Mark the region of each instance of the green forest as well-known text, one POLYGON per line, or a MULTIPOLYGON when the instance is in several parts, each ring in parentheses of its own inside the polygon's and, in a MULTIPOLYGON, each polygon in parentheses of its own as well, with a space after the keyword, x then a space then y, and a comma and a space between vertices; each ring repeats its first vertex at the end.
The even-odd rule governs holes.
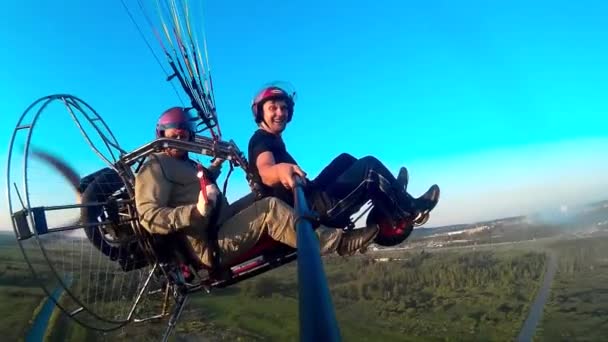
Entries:
MULTIPOLYGON (((370 255, 349 258, 333 257, 324 259, 329 283, 343 339, 347 341, 446 339, 502 339, 506 336, 516 336, 544 271, 545 254, 529 251, 493 251, 463 252, 430 253, 426 252, 405 253, 399 258, 384 258, 378 261, 370 255)), ((202 338, 212 336, 222 340, 298 341, 298 301, 296 267, 294 263, 209 295, 202 294, 192 298, 176 330, 175 341, 185 336, 202 338)), ((144 340, 161 332, 164 327, 164 321, 130 328, 116 333, 122 338, 144 340)))
MULTIPOLYGON (((583 336, 585 340, 597 340, 608 333, 608 236, 596 236, 589 238, 554 239, 521 243, 515 246, 486 246, 482 248, 442 249, 376 252, 349 257, 327 257, 323 259, 343 341, 512 340, 516 338, 542 282, 549 253, 558 255, 558 269, 542 320, 536 331, 535 341, 564 341, 583 336)), ((296 261, 228 288, 192 295, 171 339, 177 341, 209 339, 223 341, 298 341, 298 302, 296 261)), ((23 338, 44 299, 43 293, 29 275, 29 271, 15 244, 4 243, 0 252, 1 265, 0 296, 6 304, 0 330, 11 340, 23 338)), ((48 341, 84 340, 99 341, 122 339, 141 341, 159 338, 166 327, 166 320, 137 323, 106 334, 86 330, 55 309, 46 336, 48 341)))

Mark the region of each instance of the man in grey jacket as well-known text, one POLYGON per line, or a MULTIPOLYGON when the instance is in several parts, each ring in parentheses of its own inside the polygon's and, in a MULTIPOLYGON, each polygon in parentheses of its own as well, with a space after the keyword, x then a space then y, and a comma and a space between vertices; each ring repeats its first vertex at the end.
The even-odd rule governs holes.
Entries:
MULTIPOLYGON (((212 255, 206 231, 211 228, 210 216, 216 209, 218 230, 217 241, 220 265, 228 265, 239 256, 252 248, 264 234, 268 234, 270 238, 297 249, 295 225, 296 216, 293 208, 275 197, 268 197, 254 202, 243 210, 233 213, 225 198, 218 189, 216 184, 206 185, 206 196, 203 195, 197 175, 197 163, 190 159, 186 150, 168 149, 152 155, 137 174, 135 180, 135 196, 136 206, 142 226, 152 234, 169 234, 173 232, 182 232, 186 235, 194 253, 203 264, 208 266, 212 265, 212 255)), ((316 231, 319 238, 321 253, 326 254, 336 252, 341 255, 352 254, 369 243, 368 238, 364 241, 360 238, 337 229, 320 226, 316 231)), ((187 111, 180 107, 174 107, 163 113, 157 123, 157 137, 189 140, 194 138, 194 127, 187 111)), ((217 172, 221 166, 221 160, 210 166, 211 172, 217 172)))

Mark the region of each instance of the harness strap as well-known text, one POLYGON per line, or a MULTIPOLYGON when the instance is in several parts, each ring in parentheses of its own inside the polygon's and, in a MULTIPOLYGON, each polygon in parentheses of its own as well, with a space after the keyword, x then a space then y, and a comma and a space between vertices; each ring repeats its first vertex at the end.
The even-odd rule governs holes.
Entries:
POLYGON ((228 183, 230 176, 234 169, 233 163, 231 162, 229 163, 230 167, 229 171, 224 182, 223 189, 223 193, 226 194, 228 183))
POLYGON ((209 183, 209 180, 205 171, 205 170, 200 163, 196 163, 197 171, 197 176, 199 179, 200 186, 203 197, 205 201, 205 203, 209 203, 208 198, 206 187, 209 183))
MULTIPOLYGON (((220 263, 219 256, 219 250, 218 237, 219 227, 218 222, 221 204, 221 202, 218 197, 217 202, 212 210, 208 221, 207 238, 212 258, 211 271, 212 274, 216 274, 220 271, 219 267, 220 263)), ((206 203, 209 203, 208 195, 206 190, 206 186, 213 183, 210 179, 208 172, 200 163, 196 163, 197 171, 197 176, 199 179, 200 186, 203 197, 206 203)))

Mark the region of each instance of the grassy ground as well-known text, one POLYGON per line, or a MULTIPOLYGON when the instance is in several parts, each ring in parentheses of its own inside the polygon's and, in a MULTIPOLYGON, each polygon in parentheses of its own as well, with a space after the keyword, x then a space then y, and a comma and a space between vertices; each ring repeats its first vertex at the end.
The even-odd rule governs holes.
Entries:
POLYGON ((595 237, 584 239, 558 242, 552 246, 559 254, 559 266, 549 300, 546 306, 541 326, 538 328, 535 340, 542 341, 597 341, 604 340, 608 334, 608 237, 595 237))
MULTIPOLYGON (((498 340, 511 339, 516 336, 528 310, 528 306, 535 294, 544 269, 544 254, 523 249, 497 252, 476 252, 464 250, 435 253, 403 253, 400 259, 387 262, 375 262, 371 256, 325 259, 325 266, 343 341, 394 341, 457 340, 498 340)), ((297 275, 294 263, 209 295, 200 294, 192 297, 172 337, 174 341, 210 340, 215 341, 293 341, 299 340, 298 327, 297 275)), ((64 332, 53 334, 51 341, 77 340, 75 336, 100 341, 117 339, 135 341, 158 339, 166 326, 166 321, 137 324, 106 335, 81 330, 67 320, 59 319, 54 331, 64 332)))
POLYGON ((0 331, 3 340, 10 341, 16 341, 20 339, 24 339, 26 332, 29 328, 35 313, 39 310, 42 302, 45 298, 45 294, 30 275, 30 271, 12 235, 4 234, 0 234, 0 304, 0 318, 0 331))
MULTIPOLYGON (((608 237, 596 237, 587 239, 551 240, 490 247, 456 249, 433 252, 397 251, 389 254, 373 253, 360 257, 323 259, 343 340, 348 341, 376 341, 513 340, 519 331, 540 283, 545 265, 545 249, 550 248, 559 254, 559 267, 551 294, 535 339, 541 341, 581 341, 602 340, 608 331, 608 237), (374 259, 382 257, 394 258, 386 263, 374 259)), ((172 337, 173 341, 211 340, 216 341, 298 341, 297 265, 293 263, 224 290, 192 296, 172 337)), ((0 331, 7 340, 17 340, 24 337, 34 312, 44 298, 43 293, 32 279, 18 249, 4 245, 0 250, 0 300, 4 303, 0 331)), ((52 318, 53 328, 48 334, 49 341, 105 341, 116 340, 145 341, 159 338, 166 327, 166 320, 131 325, 110 333, 102 334, 85 329, 58 312, 52 318)))
MULTIPOLYGON (((409 255, 409 260, 378 263, 362 258, 348 260, 334 259, 327 261, 326 268, 342 336, 345 341, 406 341, 464 339, 496 340, 515 337, 526 315, 528 306, 535 294, 544 268, 544 255, 526 252, 478 253, 460 252, 419 255, 409 255)), ((199 296, 192 299, 188 314, 180 324, 179 332, 191 334, 213 330, 229 339, 238 336, 246 340, 289 341, 298 340, 298 307, 295 268, 291 265, 243 283, 224 293, 219 292, 212 296, 199 296)))

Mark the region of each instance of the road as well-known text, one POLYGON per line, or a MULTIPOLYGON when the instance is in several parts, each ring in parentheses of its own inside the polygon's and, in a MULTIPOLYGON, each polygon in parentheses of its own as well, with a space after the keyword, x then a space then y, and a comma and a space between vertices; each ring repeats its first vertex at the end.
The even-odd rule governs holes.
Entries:
POLYGON ((549 252, 549 258, 542 285, 531 307, 527 317, 517 338, 517 341, 531 341, 535 333, 537 327, 541 320, 545 304, 548 298, 557 268, 557 255, 553 252, 549 252))

